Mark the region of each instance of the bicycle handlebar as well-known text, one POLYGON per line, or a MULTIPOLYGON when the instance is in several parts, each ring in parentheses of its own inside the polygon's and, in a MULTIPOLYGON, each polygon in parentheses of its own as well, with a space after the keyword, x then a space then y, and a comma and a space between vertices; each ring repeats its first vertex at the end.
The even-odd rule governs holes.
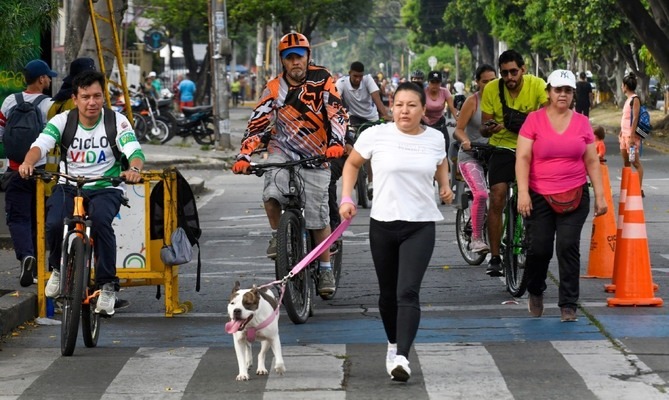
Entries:
POLYGON ((73 182, 80 188, 89 183, 101 181, 108 181, 115 187, 126 181, 124 177, 96 176, 91 177, 79 176, 74 176, 60 172, 52 171, 33 170, 32 179, 40 179, 46 183, 51 181, 56 178, 63 178, 68 181, 73 182))
POLYGON ((325 155, 318 155, 294 161, 289 161, 281 163, 256 163, 254 162, 250 163, 249 172, 254 174, 259 177, 263 175, 266 169, 273 168, 286 168, 295 166, 299 165, 303 165, 311 163, 313 166, 319 165, 326 161, 325 155))

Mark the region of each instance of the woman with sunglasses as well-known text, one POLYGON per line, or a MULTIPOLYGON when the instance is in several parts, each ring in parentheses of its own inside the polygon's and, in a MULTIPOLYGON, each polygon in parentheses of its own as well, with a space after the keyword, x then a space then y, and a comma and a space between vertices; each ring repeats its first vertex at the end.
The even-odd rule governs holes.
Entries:
POLYGON ((518 188, 518 211, 525 219, 528 244, 525 271, 529 291, 528 310, 533 317, 540 317, 543 313, 543 293, 546 289, 546 280, 549 264, 553 254, 554 240, 559 269, 559 286, 558 305, 561 311, 561 322, 577 321, 576 312, 579 297, 580 243, 581 232, 590 209, 590 199, 587 184, 587 176, 592 183, 595 196, 594 217, 607 213, 607 204, 604 198, 602 179, 593 131, 587 117, 572 110, 576 82, 574 74, 567 70, 556 70, 549 75, 546 88, 549 98, 549 105, 529 114, 519 133, 517 144, 515 165, 518 188), (548 201, 560 195, 566 203, 573 199, 572 209, 557 209, 548 201))

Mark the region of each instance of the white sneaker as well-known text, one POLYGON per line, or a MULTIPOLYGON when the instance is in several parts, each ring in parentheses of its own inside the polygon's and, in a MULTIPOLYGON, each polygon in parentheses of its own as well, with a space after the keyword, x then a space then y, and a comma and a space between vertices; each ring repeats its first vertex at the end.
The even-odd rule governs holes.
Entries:
POLYGON ((392 373, 391 373, 394 366, 394 361, 396 356, 397 350, 397 345, 395 344, 388 343, 388 348, 386 358, 386 368, 387 372, 391 377, 392 379, 392 373))
POLYGON ((479 253, 488 253, 489 251, 489 247, 483 240, 479 239, 473 239, 470 244, 470 249, 472 252, 479 253))
POLYGON ((114 316, 115 310, 116 296, 113 283, 108 283, 103 285, 100 296, 98 297, 95 312, 102 315, 110 316, 114 316))
POLYGON ((46 297, 55 298, 60 295, 60 273, 58 270, 54 269, 52 272, 50 277, 45 288, 45 293, 46 297))
POLYGON ((406 382, 409 380, 411 373, 408 360, 403 356, 397 355, 394 359, 393 367, 391 371, 391 378, 396 381, 401 382, 406 382))

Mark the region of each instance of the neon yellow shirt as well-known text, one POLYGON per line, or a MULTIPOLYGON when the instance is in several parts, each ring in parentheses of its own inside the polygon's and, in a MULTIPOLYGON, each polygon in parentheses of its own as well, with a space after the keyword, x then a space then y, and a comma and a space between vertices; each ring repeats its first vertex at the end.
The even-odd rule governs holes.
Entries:
MULTIPOLYGON (((542 105, 548 101, 546 90, 546 83, 543 79, 530 75, 523 75, 523 85, 520 92, 516 98, 512 98, 504 85, 504 94, 507 106, 522 112, 527 113, 539 109, 542 105)), ((502 106, 499 96, 499 78, 488 83, 484 89, 481 101, 481 112, 493 115, 493 119, 499 122, 503 122, 503 115, 502 106)), ((516 148, 517 139, 518 135, 503 128, 501 131, 493 135, 489 141, 490 145, 512 148, 516 148)))

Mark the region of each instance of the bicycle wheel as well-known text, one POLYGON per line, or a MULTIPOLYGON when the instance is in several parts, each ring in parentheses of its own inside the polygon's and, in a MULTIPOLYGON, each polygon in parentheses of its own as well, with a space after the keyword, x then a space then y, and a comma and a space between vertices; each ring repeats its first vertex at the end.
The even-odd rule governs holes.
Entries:
MULTIPOLYGON (((287 210, 281 216, 277 233, 277 244, 276 273, 277 279, 281 279, 288 274, 297 263, 303 258, 305 247, 304 236, 306 232, 303 230, 302 221, 294 210, 287 210)), ((298 324, 305 323, 309 316, 314 291, 310 268, 308 267, 303 269, 291 279, 286 282, 285 291, 283 302, 286 312, 293 323, 298 324)))
POLYGON ((193 133, 194 138, 197 143, 201 145, 214 145, 215 139, 214 123, 212 118, 209 118, 203 121, 202 121, 200 126, 193 133))
POLYGON ((470 246, 472 238, 472 232, 473 232, 471 220, 471 204, 472 202, 471 193, 468 193, 468 202, 466 207, 457 210, 456 215, 456 237, 459 250, 464 260, 471 265, 479 265, 486 259, 486 254, 479 254, 470 250, 470 246))
POLYGON ((524 293, 526 289, 526 282, 524 278, 524 273, 526 249, 524 244, 525 234, 522 217, 517 211, 516 202, 514 198, 508 203, 506 233, 505 260, 504 264, 505 272, 505 278, 507 290, 513 297, 521 297, 524 293))
MULTIPOLYGON (((90 301, 82 304, 81 318, 82 320, 82 334, 85 346, 91 348, 96 347, 100 332, 100 315, 94 312, 95 308, 95 304, 90 301)), ((88 247, 87 252, 88 255, 86 271, 84 275, 84 281, 88 282, 87 296, 95 290, 95 284, 91 281, 90 276, 91 266, 90 247, 88 247)))
POLYGON ((367 173, 365 165, 362 165, 359 170, 356 185, 356 189, 358 200, 358 204, 363 208, 369 208, 371 203, 371 199, 369 198, 369 194, 367 178, 367 173))
POLYGON ((66 255, 66 259, 61 270, 61 279, 64 281, 60 284, 63 289, 62 298, 63 303, 61 327, 61 354, 64 356, 72 356, 76 342, 82 303, 82 298, 84 291, 84 268, 85 259, 84 244, 82 239, 78 237, 74 237, 71 242, 69 249, 66 255))
POLYGON ((141 114, 137 113, 138 114, 133 114, 134 124, 134 132, 136 137, 139 142, 147 142, 147 136, 148 126, 145 119, 141 114))
POLYGON ((332 293, 328 294, 321 294, 320 297, 324 300, 330 300, 334 298, 336 294, 340 281, 341 271, 342 267, 343 247, 343 241, 340 237, 330 248, 330 260, 332 267, 335 280, 335 289, 332 293))

